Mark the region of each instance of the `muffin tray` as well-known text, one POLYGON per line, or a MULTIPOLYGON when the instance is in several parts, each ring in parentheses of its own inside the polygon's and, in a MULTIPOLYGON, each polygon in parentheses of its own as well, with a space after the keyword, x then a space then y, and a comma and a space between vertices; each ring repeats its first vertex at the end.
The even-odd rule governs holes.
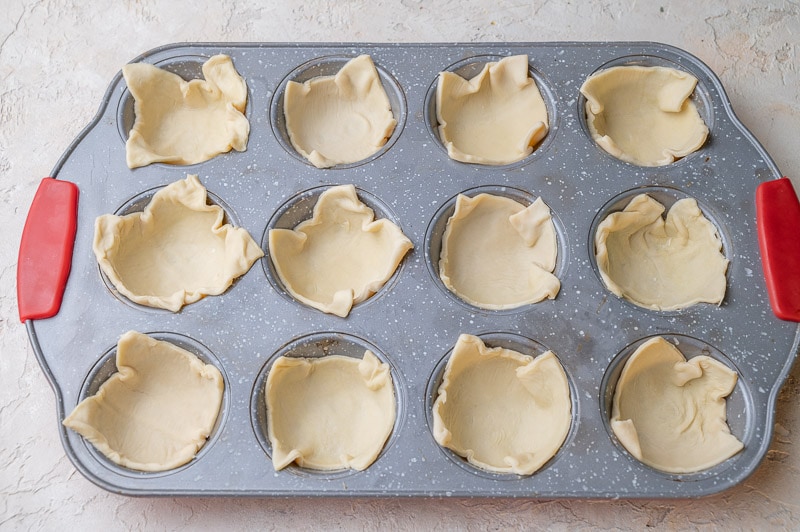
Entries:
MULTIPOLYGON (((106 490, 133 495, 318 496, 478 496, 616 498, 695 497, 733 487, 755 470, 770 445, 776 396, 798 352, 798 324, 779 320, 770 312, 756 231, 755 186, 782 176, 764 149, 736 118, 718 78, 698 59, 679 49, 656 43, 564 43, 416 44, 178 44, 155 49, 135 59, 196 79, 206 58, 219 53, 230 55, 249 88, 246 114, 252 126, 247 151, 227 154, 187 167, 156 164, 131 170, 125 164, 125 140, 134 120, 133 100, 120 73, 113 79, 97 115, 56 164, 49 183, 74 182, 80 193, 71 268, 58 314, 23 315, 38 359, 55 392, 60 435, 67 455, 83 475, 106 490), (363 202, 399 225, 415 246, 386 286, 343 319, 301 305, 282 288, 267 255, 220 297, 208 297, 176 313, 138 306, 116 292, 100 271, 91 250, 96 216, 140 210, 158 188, 187 176, 196 173, 233 224, 245 227, 267 252, 266 234, 271 227, 292 227, 309 216, 317 196, 329 185, 354 183, 363 202), (432 435, 431 408, 446 360, 460 333, 480 334, 489 345, 509 346, 533 355, 551 348, 566 370, 572 395, 573 424, 562 449, 532 476, 500 475, 479 470, 436 444, 432 435), (131 328, 176 343, 218 367, 225 378, 225 394, 217 426, 193 462, 168 472, 142 473, 114 465, 60 421, 113 372, 116 339, 131 328), (276 473, 271 464, 263 389, 270 366, 277 356, 362 355, 366 347, 391 366, 398 408, 395 428, 378 460, 365 471, 312 471, 293 466, 276 473), (741 453, 711 469, 694 474, 668 475, 636 462, 617 442, 608 425, 613 388, 624 361, 641 342, 656 334, 672 339, 687 357, 707 353, 739 372, 739 381, 727 404, 730 429, 746 445, 741 453), (593 256, 593 232, 602 218, 642 191, 669 205, 681 197, 694 197, 718 230, 729 262, 727 295, 720 306, 701 304, 682 311, 651 312, 619 299, 603 287, 593 256), (514 310, 488 311, 468 306, 447 291, 436 274, 443 229, 458 194, 482 191, 511 196, 527 203, 540 195, 551 209, 558 236, 557 275, 563 284, 557 298, 514 310), (701 150, 665 167, 645 168, 621 162, 597 147, 588 134, 579 87, 597 69, 623 64, 664 65, 688 71, 699 79, 693 98, 711 133, 701 150), (435 90, 438 72, 449 69, 471 78, 486 62, 525 53, 548 110, 551 130, 531 156, 512 165, 492 167, 452 162, 435 133, 435 90), (373 57, 399 124, 384 148, 368 160, 320 171, 294 152, 286 134, 281 105, 285 82, 335 73, 349 59, 365 52, 373 57)), ((69 246, 63 246, 66 264, 20 260, 20 272, 69 269, 69 246)), ((32 290, 20 283, 20 310, 32 290)), ((57 309, 58 296, 43 288, 46 294, 57 309)))

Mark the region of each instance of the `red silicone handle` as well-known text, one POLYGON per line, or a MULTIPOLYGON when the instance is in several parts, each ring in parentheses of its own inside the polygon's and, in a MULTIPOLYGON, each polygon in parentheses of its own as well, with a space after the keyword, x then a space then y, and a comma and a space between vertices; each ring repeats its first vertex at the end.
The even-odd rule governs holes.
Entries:
POLYGON ((776 316, 784 320, 800 322, 800 203, 790 180, 785 178, 765 182, 758 186, 756 193, 756 203, 758 234, 763 267, 772 309, 776 316))
POLYGON ((17 269, 17 297, 20 320, 39 319, 51 317, 58 313, 71 266, 74 241, 77 225, 78 187, 70 182, 45 177, 41 182, 33 200, 25 224, 20 245, 17 269))

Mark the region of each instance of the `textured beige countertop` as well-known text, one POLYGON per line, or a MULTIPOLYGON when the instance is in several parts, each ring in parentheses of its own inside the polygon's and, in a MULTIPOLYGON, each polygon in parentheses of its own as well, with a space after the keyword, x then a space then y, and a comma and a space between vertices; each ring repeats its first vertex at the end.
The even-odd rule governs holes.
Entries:
POLYGON ((103 491, 80 475, 66 457, 58 436, 53 394, 35 358, 17 314, 15 288, 17 250, 25 216, 37 186, 77 134, 91 121, 114 74, 127 62, 144 51, 163 44, 186 41, 351 41, 374 42, 474 41, 631 40, 659 41, 681 47, 702 59, 720 76, 736 112, 800 190, 800 75, 799 71, 800 3, 793 1, 764 3, 733 0, 727 2, 614 0, 531 2, 461 0, 343 1, 282 1, 233 0, 83 2, 79 0, 4 0, 0 16, 0 221, 4 228, 0 257, 0 529, 224 529, 291 528, 536 529, 627 528, 800 529, 800 448, 800 365, 796 366, 779 396, 774 439, 765 461, 750 478, 729 491, 695 501, 618 501, 450 499, 320 499, 127 498, 103 491))

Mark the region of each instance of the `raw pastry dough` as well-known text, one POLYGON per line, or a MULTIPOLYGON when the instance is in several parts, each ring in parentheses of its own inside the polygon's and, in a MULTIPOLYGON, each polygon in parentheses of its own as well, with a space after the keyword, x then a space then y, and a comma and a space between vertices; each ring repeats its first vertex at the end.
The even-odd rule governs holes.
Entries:
POLYGON ((195 174, 171 184, 156 193, 143 211, 121 216, 107 214, 96 218, 93 249, 100 267, 120 293, 136 303, 177 312, 182 306, 196 301, 207 295, 218 295, 225 291, 236 278, 246 273, 254 262, 264 254, 245 229, 223 224, 224 212, 221 207, 206 204, 207 193, 195 174))
POLYGON ((359 200, 354 185, 343 185, 330 188, 321 194, 314 208, 312 218, 301 223, 293 229, 272 229, 269 233, 270 256, 279 277, 288 291, 301 302, 324 312, 346 317, 354 304, 364 301, 380 289, 392 275, 406 253, 414 246, 397 226, 387 219, 375 220, 374 212, 359 200))
POLYGON ((267 379, 266 398, 269 437, 273 450, 273 467, 279 471, 295 461, 300 467, 325 470, 348 468, 364 470, 377 458, 390 434, 395 423, 395 399, 389 366, 379 361, 372 352, 366 350, 362 360, 345 356, 331 355, 315 358, 279 357, 272 366, 267 379))
POLYGON ((216 54, 201 67, 205 80, 184 81, 180 76, 145 63, 134 63, 123 66, 123 74, 129 89, 134 98, 135 121, 126 144, 126 156, 128 167, 135 168, 157 162, 173 164, 194 164, 208 160, 217 155, 231 150, 244 151, 247 145, 250 125, 244 114, 247 98, 247 86, 232 64, 230 57, 216 54))
POLYGON ((116 356, 117 372, 102 384, 97 394, 81 401, 62 424, 79 433, 112 461, 124 467, 145 471, 162 471, 172 469, 190 461, 205 443, 216 422, 221 406, 224 384, 221 374, 214 366, 204 363, 193 354, 169 342, 157 340, 135 331, 129 331, 119 338, 116 356))
POLYGON ((563 368, 553 353, 549 351, 535 358, 505 348, 487 348, 479 337, 461 334, 445 369, 444 378, 433 406, 434 437, 439 444, 452 450, 478 467, 499 473, 532 474, 553 457, 565 440, 571 424, 571 404, 569 387, 563 368))
POLYGON ((463 195, 457 197, 455 211, 448 221, 443 237, 439 264, 440 276, 447 288, 472 305, 488 309, 509 309, 555 297, 560 288, 560 282, 553 273, 557 256, 556 234, 548 206, 539 198, 526 208, 511 198, 480 193, 473 198, 463 195))
POLYGON ((731 457, 743 448, 743 444, 731 433, 726 421, 726 397, 732 392, 737 381, 737 374, 722 363, 702 354, 687 361, 677 348, 661 337, 655 337, 642 344, 627 361, 617 384, 614 396, 611 427, 623 446, 640 461, 660 470, 672 473, 690 473, 709 468, 731 457))
POLYGON ((722 243, 713 224, 703 216, 695 200, 688 198, 677 201, 663 219, 664 206, 645 194, 639 194, 622 211, 610 214, 598 227, 595 237, 597 265, 606 287, 615 294, 643 307, 656 310, 676 310, 702 302, 721 304, 726 290, 726 273, 728 261, 722 253, 722 243))
POLYGON ((587 100, 586 106, 587 122, 592 137, 604 150, 623 161, 642 166, 658 166, 668 164, 699 149, 704 143, 709 131, 690 98, 698 80, 686 72, 664 67, 620 66, 600 71, 587 79, 580 90, 587 100))
POLYGON ((347 62, 335 76, 325 76, 313 78, 301 84, 290 80, 287 84, 284 99, 284 111, 289 138, 294 148, 318 168, 323 168, 360 161, 377 152, 391 136, 396 125, 388 97, 381 83, 379 75, 369 55, 361 55, 347 62))
POLYGON ((508 164, 522 159, 532 153, 534 146, 547 135, 548 119, 546 107, 535 82, 528 74, 528 55, 518 55, 505 58, 498 62, 487 63, 479 74, 468 81, 451 72, 440 72, 436 97, 436 108, 439 134, 451 158, 463 162, 496 165, 508 164))

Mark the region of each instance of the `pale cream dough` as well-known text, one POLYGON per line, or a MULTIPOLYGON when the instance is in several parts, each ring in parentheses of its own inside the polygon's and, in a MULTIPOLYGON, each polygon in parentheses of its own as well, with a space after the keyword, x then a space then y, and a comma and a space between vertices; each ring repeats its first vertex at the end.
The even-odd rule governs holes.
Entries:
POLYGON ((447 363, 442 383, 433 406, 433 425, 434 437, 439 444, 466 458, 470 463, 483 469, 499 473, 532 474, 553 457, 565 440, 572 421, 570 392, 565 372, 555 355, 549 351, 534 358, 505 348, 489 348, 476 336, 461 334, 447 363))
POLYGON ((301 467, 323 470, 350 468, 363 471, 373 463, 380 453, 394 426, 396 409, 392 378, 388 364, 380 362, 372 352, 366 351, 361 359, 338 355, 329 355, 318 358, 279 357, 270 370, 266 385, 266 401, 269 439, 272 445, 273 468, 280 470, 294 462, 301 467))
POLYGON ((731 433, 726 421, 726 398, 733 390, 737 381, 737 374, 726 366, 710 357, 703 355, 687 360, 676 347, 661 337, 655 337, 642 344, 625 364, 614 394, 611 427, 622 445, 637 459, 657 469, 672 473, 691 473, 709 468, 733 456, 743 448, 743 444, 731 433))
POLYGON ((370 56, 362 55, 347 62, 335 76, 320 76, 301 83, 291 81, 287 83, 284 98, 284 112, 288 134, 293 147, 316 167, 323 168, 360 161, 374 154, 385 144, 392 134, 396 125, 389 100, 370 56))
POLYGON ((623 161, 642 166, 658 166, 668 164, 697 150, 703 145, 708 134, 708 129, 690 98, 698 80, 686 72, 664 67, 620 66, 603 70, 587 78, 580 90, 587 100, 586 104, 587 122, 592 137, 604 150, 623 161))
POLYGON ((668 212, 665 220, 662 215, 666 207, 644 193, 632 199, 623 211, 610 214, 599 224, 595 237, 597 264, 605 286, 615 294, 643 307, 655 310, 676 310, 702 302, 721 304, 726 290, 726 273, 728 261, 722 253, 722 243, 713 224, 703 215, 694 199, 688 198, 677 201, 668 212))
POLYGON ((143 211, 121 216, 106 214, 96 218, 93 248, 99 266, 119 292, 134 302, 148 306, 167 309, 176 312, 184 305, 197 301, 207 295, 220 295, 232 284, 233 280, 247 272, 254 262, 264 254, 246 230, 223 223, 225 211, 217 205, 207 205, 207 192, 195 175, 188 175, 186 179, 175 182, 158 191, 143 211))
POLYGON ((449 219, 443 237, 439 263, 440 277, 449 290, 470 304, 487 309, 509 309, 555 297, 560 288, 560 282, 553 273, 557 256, 556 234, 549 209, 540 197, 527 207, 510 198, 486 194, 480 194, 472 198, 464 195, 458 195, 454 214, 449 219))
POLYGON ((135 121, 126 144, 126 156, 128 167, 135 168, 157 162, 182 165, 199 163, 231 150, 245 151, 251 126, 244 114, 247 98, 247 87, 245 81, 236 71, 229 56, 217 55, 210 58, 202 67, 204 80, 185 81, 180 76, 145 63, 132 63, 123 67, 123 74, 129 90, 134 98, 135 121))
POLYGON ((354 185, 340 185, 328 189, 321 194, 314 208, 312 218, 301 223, 293 229, 272 229, 269 233, 270 258, 280 279, 288 291, 301 302, 324 312, 346 317, 354 305, 367 299, 380 289, 393 274, 403 257, 414 246, 397 225, 386 219, 375 220, 374 212, 359 200, 354 185))
POLYGON ((545 137, 548 129, 547 109, 535 81, 529 75, 527 55, 518 55, 504 58, 498 62, 487 63, 479 74, 468 81, 453 72, 440 72, 436 96, 436 108, 439 135, 452 159, 464 162, 491 165, 508 164, 522 159, 532 153, 534 146, 545 137))
POLYGON ((169 342, 157 340, 135 331, 129 331, 121 336, 118 342, 116 357, 117 372, 104 382, 96 394, 81 401, 63 422, 65 426, 79 433, 113 462, 124 467, 144 471, 163 471, 175 468, 192 460, 215 426, 222 401, 224 383, 220 372, 212 365, 204 363, 193 354, 169 342))

